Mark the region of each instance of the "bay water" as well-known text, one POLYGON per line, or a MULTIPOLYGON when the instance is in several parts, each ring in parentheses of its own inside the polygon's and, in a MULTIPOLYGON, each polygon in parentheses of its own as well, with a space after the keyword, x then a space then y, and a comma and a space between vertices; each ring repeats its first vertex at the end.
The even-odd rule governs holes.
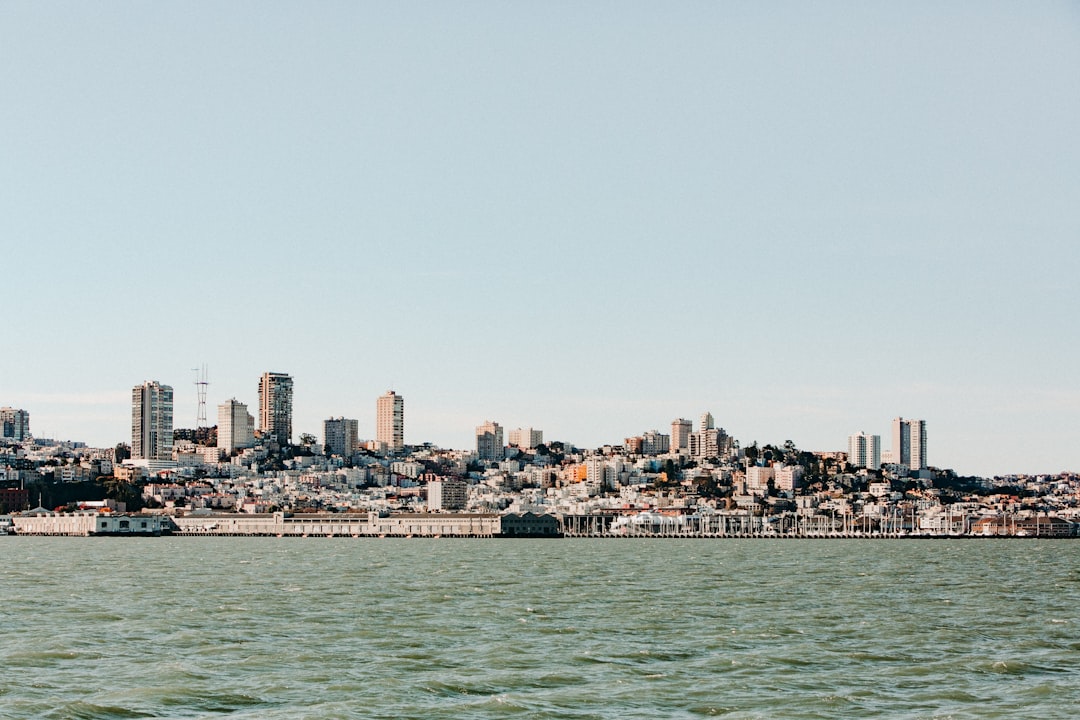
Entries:
POLYGON ((1073 718, 1080 704, 1080 543, 1067 540, 748 540, 596 539, 530 540, 260 538, 7 538, 0 541, 0 718, 233 718, 238 719, 413 718, 1073 718))

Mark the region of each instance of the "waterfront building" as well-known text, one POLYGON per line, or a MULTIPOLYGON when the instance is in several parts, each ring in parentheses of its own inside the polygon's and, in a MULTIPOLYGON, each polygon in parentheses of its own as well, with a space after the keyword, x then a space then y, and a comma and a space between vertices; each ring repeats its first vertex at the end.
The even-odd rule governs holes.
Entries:
POLYGON ((529 427, 527 428, 518 428, 509 432, 509 445, 517 447, 520 449, 532 449, 543 443, 543 432, 529 427))
POLYGON ((324 421, 324 443, 329 454, 347 457, 352 455, 357 451, 358 433, 358 421, 354 419, 331 418, 324 421))
POLYGON ((404 447, 404 398, 391 390, 378 398, 377 403, 376 434, 376 440, 381 443, 385 443, 388 450, 392 452, 401 451, 404 447))
POLYGON ((29 535, 85 536, 102 535, 160 535, 169 520, 162 515, 153 515, 87 512, 63 513, 41 512, 30 511, 13 517, 12 521, 16 534, 29 535))
POLYGON ((924 420, 905 420, 901 417, 896 417, 893 422, 892 433, 892 458, 895 463, 907 466, 910 470, 920 470, 928 467, 927 458, 927 445, 926 424, 924 420))
POLYGON ((429 511, 460 510, 465 508, 468 500, 468 486, 465 481, 454 479, 431 480, 427 484, 427 506, 429 511))
POLYGON ((160 384, 156 381, 148 381, 134 387, 132 391, 132 418, 131 423, 132 441, 131 445, 132 459, 171 461, 173 453, 173 387, 160 384))
POLYGON ((0 408, 0 438, 21 441, 30 437, 29 422, 29 413, 25 410, 8 407, 0 408))
POLYGON ((678 418, 672 422, 670 440, 670 450, 673 452, 689 452, 689 448, 690 436, 692 432, 692 423, 689 419, 678 418))
POLYGON ((476 449, 479 460, 488 461, 502 460, 504 456, 503 443, 503 429, 497 422, 487 421, 476 428, 476 449))
POLYGON ((558 518, 550 514, 538 514, 530 512, 522 513, 508 513, 501 516, 501 532, 504 537, 559 537, 562 533, 558 518))
POLYGON ((868 435, 862 432, 848 436, 848 463, 854 467, 876 470, 881 467, 881 452, 880 448, 881 440, 879 435, 868 435))
POLYGON ((218 406, 218 416, 217 447, 225 453, 230 454, 235 450, 248 448, 254 446, 254 418, 248 411, 246 404, 238 402, 234 397, 218 406))
POLYGON ((293 396, 293 378, 286 373, 266 372, 261 376, 259 384, 259 429, 265 437, 270 437, 283 446, 291 444, 293 396))

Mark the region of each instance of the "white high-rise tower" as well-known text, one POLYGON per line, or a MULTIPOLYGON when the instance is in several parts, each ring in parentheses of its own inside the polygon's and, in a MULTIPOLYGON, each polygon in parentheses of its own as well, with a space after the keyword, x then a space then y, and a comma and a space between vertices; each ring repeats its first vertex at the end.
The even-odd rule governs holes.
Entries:
POLYGON ((132 458, 150 460, 171 460, 173 447, 173 387, 160 384, 156 381, 148 381, 132 389, 132 458))
POLYGON ((924 420, 905 420, 901 417, 896 417, 893 422, 892 435, 892 453, 894 462, 907 466, 912 470, 919 470, 928 467, 927 458, 927 443, 926 424, 924 420))
POLYGON ((291 444, 292 424, 293 380, 288 374, 271 372, 266 372, 261 376, 259 386, 259 429, 266 436, 270 436, 283 446, 291 444))
POLYGON ((231 399, 218 406, 218 419, 217 446, 226 453, 231 453, 235 449, 248 448, 254 446, 254 418, 248 411, 246 404, 239 402, 235 399, 231 399))
POLYGON ((848 436, 848 462, 851 466, 877 470, 881 466, 880 435, 868 435, 862 432, 848 436))

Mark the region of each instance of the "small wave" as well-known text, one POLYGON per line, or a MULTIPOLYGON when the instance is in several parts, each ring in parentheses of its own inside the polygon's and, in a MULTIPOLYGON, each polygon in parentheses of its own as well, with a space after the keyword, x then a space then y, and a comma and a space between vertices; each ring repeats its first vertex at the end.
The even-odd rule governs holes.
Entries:
POLYGON ((120 720, 126 718, 136 718, 153 717, 153 714, 117 706, 99 705, 83 701, 74 701, 60 706, 43 717, 70 720, 120 720))

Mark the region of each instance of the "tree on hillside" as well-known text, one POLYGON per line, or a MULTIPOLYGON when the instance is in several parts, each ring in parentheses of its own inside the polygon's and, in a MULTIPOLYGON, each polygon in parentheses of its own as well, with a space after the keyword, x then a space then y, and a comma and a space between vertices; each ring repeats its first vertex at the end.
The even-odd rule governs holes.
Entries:
POLYGON ((750 464, 756 464, 760 453, 759 450, 757 441, 754 441, 751 445, 746 448, 744 452, 746 458, 750 464))

